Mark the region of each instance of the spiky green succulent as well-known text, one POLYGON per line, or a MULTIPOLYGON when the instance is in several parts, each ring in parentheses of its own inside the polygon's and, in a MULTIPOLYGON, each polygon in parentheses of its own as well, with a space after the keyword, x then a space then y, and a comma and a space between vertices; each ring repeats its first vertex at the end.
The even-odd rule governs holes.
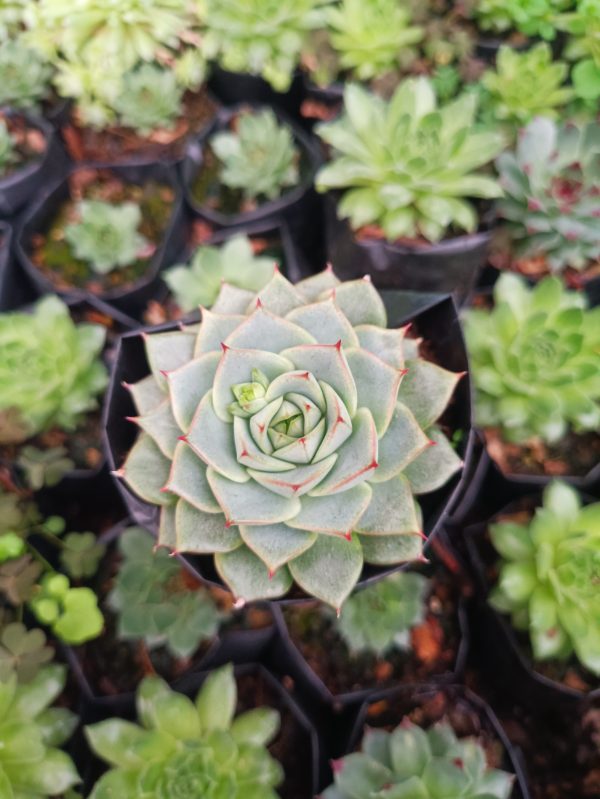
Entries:
POLYGON ((12 418, 13 435, 6 440, 20 441, 56 426, 68 431, 75 429, 85 413, 97 408, 97 396, 107 385, 107 372, 100 359, 105 337, 105 329, 98 325, 73 323, 66 305, 56 297, 46 297, 37 303, 31 313, 13 312, 0 315, 0 419, 5 416, 12 418))
POLYGON ((3 43, 0 49, 0 106, 9 106, 22 109, 36 109, 41 101, 47 98, 50 93, 50 83, 53 71, 50 65, 41 58, 37 52, 25 46, 21 40, 17 39, 3 43))
POLYGON ((424 601, 428 585, 427 579, 420 574, 401 572, 390 576, 356 593, 348 599, 336 626, 351 652, 369 652, 381 655, 392 649, 406 649, 410 647, 410 629, 423 622, 425 615, 424 601))
POLYGON ((600 124, 595 122, 584 125, 567 124, 559 126, 549 119, 537 118, 528 125, 520 137, 515 151, 503 153, 496 163, 505 195, 498 205, 498 213, 505 220, 517 257, 543 257, 551 271, 558 272, 568 267, 581 270, 600 259, 600 196, 597 190, 599 172, 598 165, 600 157, 600 124))
POLYGON ((332 0, 206 0, 205 5, 206 32, 203 36, 203 49, 208 58, 217 60, 225 70, 262 76, 277 91, 284 92, 288 90, 302 50, 312 31, 325 25, 324 9, 332 0))
POLYGON ((465 316, 465 329, 476 393, 476 413, 478 424, 486 427, 499 426, 505 439, 523 444, 537 436, 550 443, 563 437, 571 427, 577 432, 596 430, 600 425, 600 372, 597 367, 600 348, 600 309, 587 310, 585 295, 565 290, 558 278, 548 277, 530 289, 520 276, 504 273, 494 286, 494 310, 469 310, 465 316))
POLYGON ((182 111, 182 100, 184 88, 178 84, 174 71, 149 63, 129 72, 123 78, 123 88, 114 103, 114 108, 118 115, 120 123, 135 130, 142 135, 148 135, 155 130, 172 128, 182 111))
POLYGON ((475 5, 474 14, 480 27, 485 31, 500 33, 514 29, 532 37, 539 36, 548 40, 554 39, 556 35, 556 16, 571 5, 572 0, 478 0, 475 5))
MULTIPOLYGON (((412 46, 423 39, 423 29, 411 24, 410 10, 392 0, 343 0, 340 4, 327 8, 327 25, 331 45, 339 57, 339 65, 342 70, 348 70, 357 80, 369 80, 383 75, 398 68, 401 63, 405 63, 412 46)), ((412 50, 413 58, 416 53, 412 50)))
POLYGON ((211 311, 203 311, 201 327, 185 327, 175 332, 149 334, 143 338, 151 374, 130 388, 139 416, 133 419, 142 430, 118 475, 144 500, 162 507, 159 542, 177 551, 214 554, 218 573, 236 596, 248 600, 281 596, 290 589, 293 579, 307 592, 338 608, 354 587, 365 563, 392 564, 419 557, 422 545, 420 512, 412 496, 440 488, 462 463, 436 424, 461 376, 419 358, 414 341, 405 340, 405 329, 386 330, 386 314, 381 298, 367 279, 341 284, 329 270, 293 286, 278 272, 258 296, 225 284, 211 311))
POLYGON ((256 255, 253 250, 251 241, 245 234, 236 234, 220 246, 201 245, 197 248, 188 265, 176 265, 165 272, 163 277, 172 292, 179 307, 184 311, 190 311, 201 306, 210 308, 217 298, 223 282, 250 291, 258 291, 266 285, 273 275, 275 266, 272 258, 256 255))
POLYGON ((548 43, 542 42, 529 50, 520 53, 509 46, 502 46, 497 54, 496 68, 486 71, 482 77, 482 84, 487 93, 486 102, 496 119, 505 120, 516 125, 526 124, 536 116, 555 117, 574 96, 571 88, 564 85, 568 74, 568 67, 565 62, 553 59, 552 51, 548 43))
POLYGON ((552 659, 565 660, 573 655, 596 676, 600 676, 600 592, 597 587, 600 571, 600 502, 584 506, 575 489, 557 480, 545 489, 542 506, 537 508, 532 520, 527 524, 505 521, 490 525, 489 530, 493 545, 501 556, 497 585, 490 595, 490 603, 500 611, 511 614, 512 622, 517 629, 528 632, 534 657, 538 661, 552 659))
POLYGON ((278 799, 276 788, 283 778, 282 767, 271 756, 266 747, 279 731, 278 711, 265 707, 255 708, 235 717, 237 689, 231 666, 224 666, 207 677, 194 702, 182 694, 174 692, 158 677, 145 678, 137 692, 138 724, 115 718, 86 727, 85 733, 93 751, 110 765, 111 769, 96 783, 89 799, 109 799, 114 796, 132 799, 197 799, 278 799))
POLYGON ((334 762, 334 784, 322 794, 322 799, 424 799, 447 797, 454 799, 510 799, 514 777, 509 773, 487 766, 485 748, 474 738, 459 739, 449 723, 441 722, 425 730, 406 719, 391 732, 379 729, 370 729, 365 733, 360 750, 334 762))
POLYGON ((473 128, 478 103, 474 94, 465 94, 439 109, 432 84, 427 78, 405 79, 388 103, 357 85, 347 85, 344 94, 344 113, 341 118, 318 127, 319 136, 333 149, 332 160, 317 173, 316 186, 319 191, 341 190, 343 194, 338 207, 339 217, 348 217, 354 229, 373 224, 380 226, 389 240, 405 237, 423 237, 430 241, 437 241, 452 228, 472 232, 477 228, 478 216, 470 198, 494 198, 502 195, 497 180, 478 171, 493 159, 502 148, 503 136, 494 132, 480 132, 473 128))
POLYGON ((119 551, 123 559, 112 589, 108 597, 108 604, 118 615, 118 636, 125 639, 144 640, 149 648, 165 646, 175 657, 186 658, 196 651, 201 642, 211 640, 218 630, 221 616, 210 594, 201 587, 191 592, 181 579, 182 565, 164 550, 154 551, 154 539, 146 530, 134 526, 124 531, 119 540, 119 551))
POLYGON ((300 154, 289 126, 279 121, 271 109, 266 108, 261 110, 241 112, 237 117, 235 130, 216 133, 209 139, 209 144, 221 163, 220 179, 223 184, 233 189, 241 190, 245 198, 250 199, 264 198, 272 200, 280 196, 286 188, 296 185, 299 177, 299 166, 300 154))
POLYGON ((74 256, 89 264, 94 271, 100 274, 106 274, 116 269, 128 266, 134 263, 149 241, 138 231, 142 218, 141 210, 135 203, 129 202, 117 204, 96 200, 83 200, 78 205, 77 210, 78 220, 67 225, 64 230, 65 239, 72 249, 74 256))
POLYGON ((595 103, 600 96, 600 0, 578 0, 575 8, 569 12, 559 16, 556 23, 559 28, 569 34, 565 51, 566 57, 575 62, 571 75, 574 90, 578 97, 591 104, 595 103))
POLYGON ((58 665, 46 665, 29 683, 19 684, 14 672, 0 682, 0 794, 7 799, 23 797, 34 797, 38 799, 48 799, 61 796, 80 781, 75 765, 69 756, 58 748, 70 737, 77 724, 77 718, 66 709, 50 707, 64 689, 66 674, 65 668, 58 665))
POLYGON ((0 119, 0 173, 7 172, 18 160, 18 153, 12 136, 4 120, 0 119))

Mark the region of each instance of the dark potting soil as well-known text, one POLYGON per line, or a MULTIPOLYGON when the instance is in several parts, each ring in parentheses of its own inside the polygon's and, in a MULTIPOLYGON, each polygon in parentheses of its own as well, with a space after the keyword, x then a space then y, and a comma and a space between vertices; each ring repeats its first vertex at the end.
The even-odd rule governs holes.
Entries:
POLYGON ((155 130, 149 136, 142 136, 133 129, 122 126, 114 126, 98 131, 82 125, 75 119, 63 128, 62 133, 70 156, 77 162, 83 161, 105 163, 118 163, 135 159, 148 161, 173 159, 177 160, 183 157, 187 140, 192 135, 200 132, 211 120, 216 112, 217 107, 204 88, 196 92, 187 92, 183 100, 183 113, 176 121, 172 128, 155 130))
POLYGON ((168 225, 175 197, 173 189, 169 186, 150 181, 140 186, 123 181, 113 172, 91 169, 78 171, 70 179, 70 199, 61 206, 48 229, 32 237, 31 261, 57 290, 83 289, 94 294, 101 294, 109 290, 130 288, 143 277, 168 225), (75 257, 71 247, 64 239, 64 230, 67 224, 77 220, 77 203, 85 198, 117 204, 131 201, 139 206, 143 217, 138 231, 150 241, 149 246, 131 265, 103 274, 96 273, 89 263, 75 257))
POLYGON ((283 614, 292 640, 310 667, 334 696, 376 687, 384 688, 399 681, 409 684, 423 682, 452 670, 456 663, 460 634, 457 605, 459 599, 455 581, 451 580, 447 572, 440 568, 433 577, 431 591, 426 601, 426 617, 424 622, 412 630, 410 650, 393 649, 379 656, 369 652, 352 653, 337 630, 334 617, 316 603, 284 607, 283 614))
POLYGON ((0 110, 0 121, 4 122, 11 136, 15 150, 15 158, 0 175, 0 179, 5 179, 17 171, 40 159, 46 151, 47 143, 42 131, 29 123, 23 115, 11 113, 5 110, 0 110))

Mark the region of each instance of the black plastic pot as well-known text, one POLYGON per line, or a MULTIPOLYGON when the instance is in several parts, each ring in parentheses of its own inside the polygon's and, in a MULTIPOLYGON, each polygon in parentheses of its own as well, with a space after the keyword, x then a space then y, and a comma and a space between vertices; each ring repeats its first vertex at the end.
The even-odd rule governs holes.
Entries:
POLYGON ((487 230, 417 247, 393 244, 381 239, 357 240, 347 220, 337 217, 337 193, 327 193, 324 198, 326 226, 327 258, 339 276, 345 279, 352 279, 368 273, 378 288, 394 288, 416 291, 452 293, 460 305, 464 302, 475 285, 480 270, 485 262, 492 232, 487 230))
MULTIPOLYGON (((392 291, 383 291, 382 296, 388 312, 390 327, 397 327, 412 322, 417 333, 427 341, 437 361, 449 370, 468 373, 467 355, 455 304, 447 295, 392 291)), ((136 437, 136 429, 125 417, 135 414, 130 393, 124 388, 123 383, 135 383, 150 372, 145 355, 142 332, 177 329, 177 323, 169 324, 125 334, 120 341, 104 410, 105 447, 110 469, 114 471, 120 468, 136 437)), ((424 517, 424 531, 430 539, 442 526, 449 510, 463 493, 463 474, 457 474, 443 487, 419 499, 424 517)), ((470 382, 468 374, 458 383, 453 400, 445 413, 443 421, 451 430, 463 430, 463 437, 458 449, 459 454, 468 464, 471 444, 471 401, 470 382)), ((138 523, 156 533, 158 528, 159 508, 145 502, 135 495, 122 481, 118 480, 119 489, 131 515, 138 523)), ((222 587, 222 583, 215 570, 212 556, 186 556, 186 558, 201 578, 222 587)), ((360 585, 373 581, 402 567, 382 568, 366 565, 363 571, 360 585)))
POLYGON ((0 310, 4 310, 2 302, 3 287, 7 280, 10 267, 11 258, 12 228, 10 224, 0 220, 0 310))
POLYGON ((39 295, 50 292, 72 299, 99 299, 134 317, 141 312, 155 291, 161 269, 175 262, 179 254, 184 233, 184 217, 181 191, 175 169, 161 164, 139 165, 106 165, 95 164, 82 167, 73 167, 31 206, 27 210, 23 216, 15 241, 15 252, 29 281, 39 295), (57 290, 53 285, 36 267, 29 256, 33 236, 47 229, 55 217, 58 209, 70 196, 70 178, 82 169, 114 172, 124 183, 139 184, 154 181, 173 188, 175 196, 169 224, 155 253, 149 261, 145 275, 133 287, 112 289, 96 295, 82 289, 74 288, 65 291, 57 290))
POLYGON ((229 106, 233 106, 242 103, 262 104, 272 106, 281 110, 296 120, 300 120, 300 108, 306 96, 306 92, 302 74, 298 71, 294 74, 290 87, 286 93, 276 91, 266 80, 259 76, 248 73, 237 73, 228 71, 215 64, 211 70, 211 74, 208 84, 209 88, 222 103, 229 106))
POLYGON ((304 123, 310 128, 322 120, 326 118, 327 120, 336 118, 342 110, 343 105, 344 83, 340 81, 326 86, 319 86, 312 82, 309 76, 303 72, 303 78, 305 86, 305 99, 302 108, 302 115, 304 123), (322 107, 318 110, 324 112, 314 116, 310 114, 310 103, 322 107))
POLYGON ((195 198, 192 191, 193 182, 203 164, 203 148, 213 134, 226 128, 242 108, 248 108, 247 104, 223 110, 216 118, 214 123, 204 134, 188 147, 186 156, 181 166, 181 171, 186 202, 196 216, 210 223, 216 228, 239 229, 251 223, 275 223, 278 218, 287 223, 292 240, 299 254, 303 267, 316 271, 324 265, 324 253, 322 223, 322 203, 314 188, 314 177, 322 161, 320 149, 315 140, 298 125, 280 111, 275 110, 280 122, 289 126, 306 160, 305 172, 296 187, 286 192, 279 198, 262 204, 253 211, 227 214, 199 203, 195 198))
MULTIPOLYGON (((551 710, 574 705, 585 699, 600 699, 600 681, 597 689, 587 692, 565 685, 537 672, 533 663, 523 649, 511 624, 509 616, 498 612, 486 601, 492 587, 487 579, 485 548, 493 549, 486 539, 486 532, 490 523, 499 515, 503 516, 523 507, 522 503, 513 501, 485 522, 472 525, 464 531, 464 538, 478 594, 471 608, 473 652, 477 654, 492 684, 519 702, 531 707, 551 710)), ((526 502, 533 509, 541 504, 541 494, 530 496, 526 502)))
POLYGON ((367 728, 395 728, 404 717, 416 709, 430 706, 434 716, 440 710, 439 721, 445 716, 452 726, 456 718, 458 735, 464 735, 466 726, 471 728, 469 735, 491 742, 500 742, 503 750, 502 763, 497 767, 516 775, 511 799, 531 799, 520 751, 512 745, 500 723, 489 705, 467 688, 457 685, 443 686, 427 683, 418 685, 404 686, 381 692, 369 698, 358 711, 350 711, 340 720, 332 742, 332 753, 334 758, 342 757, 358 748, 367 728))
MULTIPOLYGON (((539 38, 524 39, 521 43, 516 45, 512 44, 508 40, 496 37, 482 37, 476 42, 475 56, 494 67, 500 47, 507 45, 518 52, 523 52, 530 49, 541 41, 539 38)), ((553 41, 549 42, 554 58, 559 59, 567 39, 566 33, 559 31, 553 41)))

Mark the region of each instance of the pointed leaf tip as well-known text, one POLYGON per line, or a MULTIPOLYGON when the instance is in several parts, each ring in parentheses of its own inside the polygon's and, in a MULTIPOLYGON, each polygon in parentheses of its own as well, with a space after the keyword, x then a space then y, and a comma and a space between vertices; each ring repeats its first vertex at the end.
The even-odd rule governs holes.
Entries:
POLYGON ((240 598, 236 599, 233 605, 234 609, 239 610, 243 609, 246 604, 246 600, 244 598, 240 597, 240 598))
POLYGON ((160 374, 166 379, 170 378, 169 377, 170 372, 166 370, 161 370, 163 369, 159 370, 160 374))
POLYGON ((223 342, 222 341, 220 345, 223 351, 224 352, 225 352, 231 348, 223 342))
POLYGON ((126 416, 125 419, 130 422, 135 423, 139 423, 139 417, 135 416, 126 416))
POLYGON ((262 302, 260 298, 261 297, 257 297, 256 302, 256 308, 262 308, 263 306, 262 302))
POLYGON ((169 557, 175 557, 179 555, 179 551, 177 549, 173 549, 169 554, 169 557))
POLYGON ((187 435, 182 435, 177 438, 177 440, 186 443, 188 442, 188 438, 187 435))
POLYGON ((371 283, 372 281, 371 275, 367 274, 365 275, 364 275, 362 279, 366 282, 371 283))
POLYGON ((352 532, 350 531, 346 533, 345 532, 344 537, 347 541, 351 541, 352 539, 352 532))
MULTIPOLYGON (((343 759, 333 759, 330 761, 330 765, 334 774, 339 774, 344 767, 344 763, 343 759)), ((339 608, 337 612, 339 617, 340 610, 339 608)))
POLYGON ((125 472, 123 468, 122 468, 115 470, 111 471, 111 475, 120 479, 124 477, 125 476, 125 472))

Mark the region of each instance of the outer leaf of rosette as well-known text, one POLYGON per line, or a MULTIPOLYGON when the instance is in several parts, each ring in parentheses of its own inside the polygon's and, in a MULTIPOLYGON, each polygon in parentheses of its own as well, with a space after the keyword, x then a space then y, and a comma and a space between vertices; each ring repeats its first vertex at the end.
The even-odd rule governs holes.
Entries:
POLYGON ((211 388, 214 380, 214 376, 221 356, 220 348, 218 352, 206 353, 168 374, 167 379, 170 398, 174 417, 183 431, 187 432, 192 422, 195 413, 203 397, 211 388))
POLYGON ((240 532, 245 544, 264 562, 270 573, 274 573, 282 566, 289 562, 312 546, 316 538, 316 533, 298 529, 292 529, 284 524, 260 526, 240 526, 240 532))
POLYGON ((276 315, 259 305, 251 315, 243 320, 224 341, 230 348, 256 349, 278 353, 289 347, 306 344, 316 344, 316 339, 301 326, 276 315))
POLYGON ((385 328, 387 324, 387 314, 381 297, 368 278, 344 282, 332 290, 327 290, 319 297, 324 300, 330 296, 334 296, 336 302, 353 327, 366 324, 370 324, 385 328))
POLYGON ((121 470, 122 476, 129 487, 139 496, 147 502, 157 505, 170 505, 174 500, 172 496, 165 492, 161 491, 168 479, 171 462, 161 452, 149 435, 141 433, 132 448, 129 452, 121 470))
POLYGON ((416 457, 404 470, 403 474, 408 480, 414 494, 422 494, 434 491, 442 486, 457 472, 462 468, 463 463, 444 434, 436 427, 432 427, 429 431, 433 444, 416 457))
POLYGON ((340 340, 343 347, 359 347, 359 340, 352 326, 332 297, 328 299, 300 307, 291 311, 286 318, 308 331, 314 339, 313 343, 326 344, 334 344, 340 340))
POLYGON ((390 366, 380 358, 364 349, 349 349, 346 353, 346 357, 357 387, 358 399, 358 407, 368 407, 374 418, 379 438, 383 436, 389 426, 397 400, 398 392, 403 375, 402 371, 390 366))
MULTIPOLYGON (((293 309, 304 304, 303 298, 293 285, 277 270, 269 282, 255 297, 260 300, 263 307, 275 314, 284 317, 293 309)), ((256 303, 256 299, 251 301, 246 309, 246 313, 251 313, 256 303)))
POLYGON ((404 347, 406 328, 387 329, 371 325, 361 325, 356 328, 356 332, 361 348, 370 352, 378 357, 394 368, 401 370, 404 366, 404 347))
POLYGON ((222 344, 229 336, 246 318, 244 315, 236 314, 220 314, 210 310, 202 308, 202 323, 195 342, 194 356, 198 357, 204 353, 215 352, 221 353, 222 344))
POLYGON ((439 418, 447 406, 458 382, 463 375, 459 373, 454 373, 444 369, 428 361, 420 360, 408 361, 406 365, 408 370, 400 386, 398 397, 411 411, 422 428, 426 429, 439 418))
POLYGON ((196 334, 185 330, 150 334, 144 334, 144 341, 146 354, 153 376, 162 390, 166 391, 166 381, 163 373, 179 368, 193 358, 196 334))
POLYGON ((331 266, 329 266, 319 273, 304 279, 295 284, 296 291, 303 297, 304 301, 308 303, 317 301, 324 293, 329 292, 339 286, 341 282, 335 275, 331 266))
POLYGON ((246 546, 242 546, 231 552, 227 553, 218 553, 215 557, 215 565, 220 576, 229 587, 234 596, 249 602, 261 599, 273 599, 286 594, 292 584, 292 579, 287 567, 283 566, 274 573, 270 573, 265 563, 246 546))
POLYGON ((330 605, 338 610, 352 591, 358 580, 362 571, 363 563, 362 548, 356 536, 349 540, 332 536, 318 536, 313 546, 289 563, 289 569, 294 579, 303 590, 330 605))

